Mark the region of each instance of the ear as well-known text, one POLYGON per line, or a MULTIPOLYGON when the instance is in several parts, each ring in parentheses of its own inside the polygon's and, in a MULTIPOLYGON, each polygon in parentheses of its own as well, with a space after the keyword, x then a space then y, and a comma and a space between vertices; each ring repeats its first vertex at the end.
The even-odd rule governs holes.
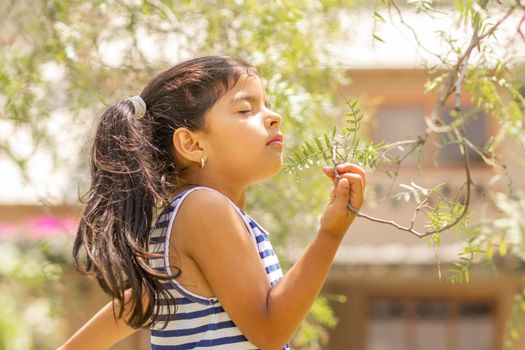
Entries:
POLYGON ((204 150, 201 146, 202 142, 202 135, 201 135, 186 128, 180 127, 175 130, 173 134, 173 144, 177 153, 181 156, 183 160, 188 161, 199 163, 204 150))

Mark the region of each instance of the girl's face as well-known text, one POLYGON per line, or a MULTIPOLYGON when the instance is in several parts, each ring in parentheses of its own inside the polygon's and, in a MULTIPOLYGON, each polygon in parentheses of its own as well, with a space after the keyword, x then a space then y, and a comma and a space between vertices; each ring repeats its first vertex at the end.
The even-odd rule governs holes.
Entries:
POLYGON ((239 79, 236 84, 225 93, 212 107, 206 114, 206 121, 209 132, 206 138, 206 146, 205 152, 206 166, 200 170, 208 176, 219 176, 243 186, 270 177, 279 171, 282 161, 283 145, 273 144, 266 144, 280 132, 282 117, 270 109, 268 101, 260 77, 244 74, 239 79))

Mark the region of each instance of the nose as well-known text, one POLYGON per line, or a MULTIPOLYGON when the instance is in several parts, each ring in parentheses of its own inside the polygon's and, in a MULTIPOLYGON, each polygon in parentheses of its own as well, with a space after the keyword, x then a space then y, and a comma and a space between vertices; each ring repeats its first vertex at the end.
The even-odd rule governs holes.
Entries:
POLYGON ((283 119, 281 115, 269 109, 268 110, 268 111, 265 118, 266 118, 265 121, 267 125, 267 126, 271 127, 273 124, 277 124, 277 129, 279 129, 281 125, 283 119))

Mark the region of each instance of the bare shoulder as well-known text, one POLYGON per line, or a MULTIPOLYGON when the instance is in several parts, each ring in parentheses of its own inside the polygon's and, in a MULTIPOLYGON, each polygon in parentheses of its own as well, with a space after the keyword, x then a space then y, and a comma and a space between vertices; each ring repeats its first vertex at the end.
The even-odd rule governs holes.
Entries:
POLYGON ((209 249, 211 243, 217 240, 239 240, 244 243, 251 243, 255 252, 255 247, 251 241, 251 236, 242 219, 234 206, 226 196, 216 191, 208 190, 199 190, 190 192, 182 203, 177 214, 178 228, 190 234, 185 234, 182 242, 188 255, 192 256, 196 249, 209 249))
POLYGON ((248 338, 252 342, 257 345, 264 345, 267 341, 264 334, 261 330, 266 321, 266 306, 267 296, 271 287, 262 260, 259 255, 255 242, 239 213, 226 196, 214 191, 203 190, 191 192, 181 205, 178 212, 179 228, 184 230, 184 244, 185 254, 194 261, 205 278, 214 294, 235 323, 248 338))
POLYGON ((227 197, 217 191, 207 190, 196 190, 188 194, 181 204, 177 216, 179 227, 183 228, 188 232, 192 232, 191 237, 192 242, 196 237, 195 232, 204 232, 201 230, 195 230, 198 228, 202 229, 203 226, 210 227, 214 227, 226 218, 232 219, 231 221, 239 223, 241 228, 244 224, 232 204, 227 197))

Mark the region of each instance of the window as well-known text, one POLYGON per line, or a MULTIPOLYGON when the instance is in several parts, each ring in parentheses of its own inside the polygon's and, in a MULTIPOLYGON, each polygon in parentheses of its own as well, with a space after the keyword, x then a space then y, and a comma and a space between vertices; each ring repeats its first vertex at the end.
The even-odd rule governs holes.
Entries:
POLYGON ((369 305, 369 314, 366 350, 491 350, 496 349, 496 344, 494 324, 494 312, 488 302, 450 299, 372 299, 369 305))
MULTIPOLYGON (((385 141, 383 142, 391 143, 408 139, 414 139, 419 135, 424 135, 426 129, 426 125, 424 120, 425 112, 423 108, 416 105, 396 106, 385 105, 378 107, 376 117, 374 121, 374 131, 373 136, 374 142, 385 141)), ((466 109, 462 112, 469 118, 465 127, 465 136, 470 142, 481 149, 489 139, 488 117, 483 111, 477 111, 466 109)), ((438 149, 429 156, 429 160, 434 160, 440 165, 453 165, 462 164, 463 158, 453 133, 441 133, 436 135, 439 145, 445 145, 438 149)), ((417 152, 413 152, 410 156, 403 161, 403 164, 416 164, 418 158, 423 157, 425 152, 431 151, 422 146, 417 152)), ((444 108, 441 114, 441 118, 445 124, 451 124, 456 118, 450 115, 452 108, 444 108)), ((480 155, 470 147, 467 147, 470 163, 482 163, 483 161, 480 155)), ((391 158, 397 157, 401 157, 410 150, 411 145, 406 145, 403 150, 397 149, 389 151, 388 154, 391 158)))
MULTIPOLYGON (((469 119, 466 123, 465 128, 465 136, 474 145, 481 148, 485 145, 488 140, 488 131, 486 114, 482 111, 478 111, 474 112, 467 110, 462 111, 467 115, 469 119)), ((450 164, 463 163, 463 156, 460 151, 460 145, 456 142, 451 144, 449 140, 455 140, 455 135, 453 139, 448 134, 444 133, 439 135, 439 144, 447 144, 438 150, 438 163, 443 164, 450 164)), ((482 162, 481 156, 471 148, 467 146, 467 153, 471 162, 482 162)), ((451 123, 457 118, 451 116, 450 113, 453 110, 449 108, 443 111, 441 118, 447 125, 451 123)))
MULTIPOLYGON (((375 121, 374 136, 374 142, 379 142, 383 141, 389 143, 410 139, 415 139, 419 135, 423 135, 426 128, 424 120, 424 113, 423 108, 416 106, 393 106, 385 105, 378 107, 375 121)), ((404 150, 394 149, 388 152, 390 158, 397 156, 401 157, 411 149, 411 145, 404 146, 404 150)), ((413 152, 410 156, 405 159, 402 164, 415 164, 417 161, 417 152, 413 152)))

